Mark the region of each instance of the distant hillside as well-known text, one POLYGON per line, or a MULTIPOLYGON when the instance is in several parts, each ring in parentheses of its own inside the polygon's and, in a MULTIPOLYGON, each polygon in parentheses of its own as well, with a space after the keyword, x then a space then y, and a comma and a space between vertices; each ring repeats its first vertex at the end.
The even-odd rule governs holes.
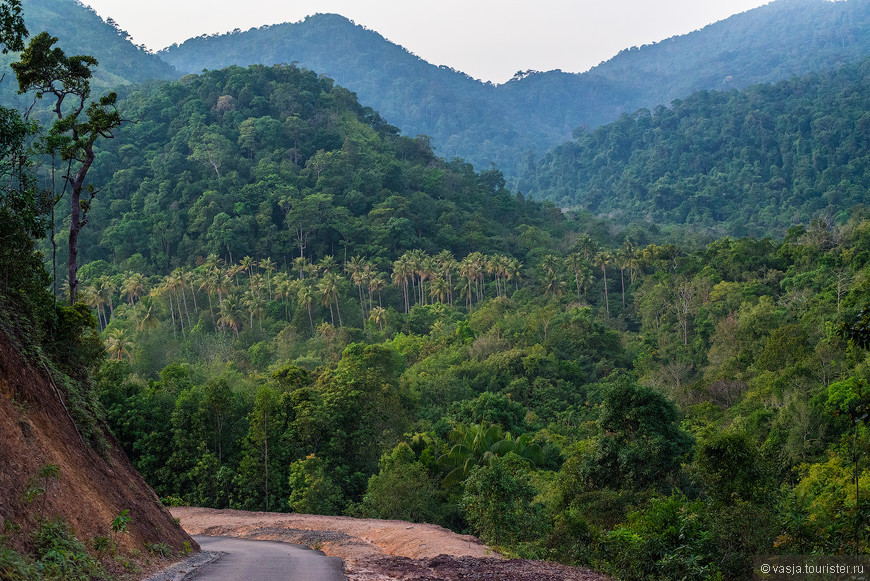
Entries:
POLYGON ((518 181, 522 190, 540 198, 547 198, 564 207, 578 207, 622 221, 643 220, 661 223, 694 224, 734 235, 783 233, 791 225, 803 224, 820 215, 844 221, 851 206, 867 203, 870 179, 870 58, 861 63, 845 66, 834 72, 808 75, 773 85, 761 84, 742 91, 717 92, 701 91, 667 108, 642 109, 557 147, 538 163, 529 166, 518 181))
POLYGON ((407 250, 418 248, 436 252, 446 248, 460 256, 476 250, 507 251, 523 231, 519 226, 539 226, 561 218, 540 204, 529 203, 509 192, 499 171, 476 172, 468 163, 443 161, 434 155, 426 139, 401 136, 371 109, 362 107, 351 93, 325 77, 291 65, 270 67, 232 67, 167 83, 124 89, 118 107, 138 124, 126 124, 113 139, 103 143, 92 173, 94 183, 105 185, 93 205, 90 224, 82 234, 85 261, 101 259, 113 262, 140 255, 158 272, 170 266, 190 265, 213 252, 229 261, 248 255, 316 258, 359 254, 381 261, 392 261, 407 250))
POLYGON ((798 74, 832 68, 870 54, 870 1, 780 0, 696 31, 652 45, 627 50, 584 74, 527 72, 498 87, 476 81, 460 72, 430 64, 372 32, 336 15, 317 15, 295 24, 283 24, 223 35, 198 37, 160 52, 160 56, 183 72, 194 72, 234 65, 294 63, 330 76, 409 135, 427 134, 442 157, 461 156, 482 169, 494 163, 509 176, 516 175, 525 151, 540 153, 568 138, 577 126, 595 127, 613 120, 623 113, 667 103, 701 89, 742 88, 758 82, 779 81, 798 74))
MULTIPOLYGON (((109 87, 155 79, 172 79, 178 77, 177 71, 158 57, 133 44, 127 37, 124 31, 104 21, 90 8, 75 0, 30 0, 23 3, 25 21, 30 35, 34 36, 44 30, 59 38, 59 44, 67 54, 84 54, 96 57, 100 63, 95 72, 95 87, 109 87)), ((0 55, 0 74, 6 73, 6 81, 0 85, 0 101, 7 103, 16 101, 17 84, 8 63, 17 59, 16 54, 0 55)))

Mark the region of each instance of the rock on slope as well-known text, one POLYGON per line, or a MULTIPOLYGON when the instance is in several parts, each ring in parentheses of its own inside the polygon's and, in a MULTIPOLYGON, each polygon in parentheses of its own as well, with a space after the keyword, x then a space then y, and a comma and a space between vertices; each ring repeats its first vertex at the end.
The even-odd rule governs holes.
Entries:
POLYGON ((29 534, 38 518, 61 518, 72 527, 80 540, 87 542, 97 536, 109 537, 112 520, 124 510, 129 510, 128 534, 117 535, 121 551, 143 550, 143 543, 165 543, 174 548, 174 554, 179 555, 185 540, 196 546, 161 504, 153 491, 136 471, 108 433, 109 446, 103 457, 86 445, 78 433, 47 370, 35 368, 32 362, 23 357, 4 333, 0 332, 0 464, 0 520, 20 526, 20 534, 9 535, 16 549, 26 549, 29 534), (34 479, 43 466, 58 465, 58 479, 49 479, 46 492, 29 502, 24 495, 31 483, 44 487, 43 479, 34 479))

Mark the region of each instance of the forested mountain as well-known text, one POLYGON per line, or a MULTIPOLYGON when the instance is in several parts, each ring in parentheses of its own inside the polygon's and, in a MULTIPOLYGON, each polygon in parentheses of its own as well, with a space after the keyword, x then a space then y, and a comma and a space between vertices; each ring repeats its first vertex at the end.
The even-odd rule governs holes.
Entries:
MULTIPOLYGON (((628 226, 510 193, 500 172, 436 157, 426 137, 408 137, 330 78, 292 64, 225 68, 169 82, 120 87, 117 126, 114 95, 87 109, 88 123, 72 114, 41 133, 4 108, 0 212, 0 329, 55 380, 43 383, 45 398, 64 397, 73 444, 106 454, 114 441, 101 432, 101 418, 164 503, 426 521, 476 535, 508 555, 584 564, 624 581, 747 579, 754 555, 868 554, 870 493, 870 213, 858 205, 867 193, 868 60, 827 72, 728 92, 701 91, 668 107, 626 115, 557 149, 543 166, 527 163, 536 187, 550 179, 570 193, 573 179, 596 185, 588 207, 598 214, 612 213, 628 226), (86 215, 68 301, 51 293, 51 250, 71 227, 63 208, 86 215), (716 225, 741 233, 782 229, 782 238, 724 238, 706 243, 675 243, 659 225, 665 222, 716 225), (81 203, 51 187, 84 162, 50 165, 62 157, 89 160, 85 134, 66 141, 73 130, 100 134, 81 203), (785 229, 821 210, 832 215, 785 229)), ((101 515, 113 531, 74 546, 67 526, 42 518, 6 523, 0 541, 0 569, 33 579, 57 562, 89 568, 92 554, 112 563, 118 545, 160 553, 170 548, 151 535, 119 540, 127 514, 115 507, 101 515)), ((463 81, 497 96, 535 86, 540 97, 559 93, 560 79, 599 78, 588 96, 622 91, 610 78, 533 73, 499 88, 463 81)), ((62 471, 48 463, 3 489, 25 512, 33 499, 44 500, 62 471)), ((19 442, 28 440, 32 390, 6 391, 0 413, 19 442)), ((750 14, 800 13, 823 24, 828 13, 867 6, 850 0, 842 3, 780 2, 750 14)), ((334 44, 349 38, 343 19, 326 16, 308 22, 334 25, 334 44)), ((548 107, 543 97, 538 112, 525 100, 525 124, 540 123, 548 107)), ((470 125, 462 139, 487 141, 484 125, 470 125)), ((0 367, 18 371, 18 359, 2 357, 0 367)), ((487 146, 506 151, 508 139, 487 146)))
MULTIPOLYGON (((155 55, 132 43, 125 32, 117 24, 104 22, 94 11, 77 0, 30 0, 23 3, 23 13, 26 25, 32 36, 44 30, 59 38, 60 44, 67 55, 88 55, 96 57, 100 66, 95 71, 94 86, 98 88, 112 88, 120 85, 154 79, 170 79, 179 77, 176 71, 155 55)), ((17 102, 15 77, 8 65, 18 57, 14 54, 0 55, 0 67, 8 80, 0 85, 0 100, 7 104, 17 102)))
POLYGON ((157 270, 194 263, 196 259, 213 253, 229 261, 247 255, 312 258, 361 254, 377 260, 390 260, 409 249, 448 249, 456 253, 516 249, 524 229, 561 221, 561 212, 525 201, 506 190, 500 173, 494 170, 478 173, 462 161, 446 162, 434 156, 425 138, 407 139, 370 109, 360 106, 353 94, 316 73, 292 66, 231 68, 137 90, 128 89, 117 107, 137 123, 126 124, 112 140, 104 142, 93 169, 94 183, 106 184, 91 207, 91 224, 83 233, 87 260, 121 261, 137 255, 157 270))
POLYGON ((623 223, 638 220, 666 224, 690 224, 730 234, 783 234, 789 226, 808 222, 820 213, 843 222, 850 207, 867 202, 870 176, 870 59, 832 72, 808 75, 772 85, 764 83, 742 91, 716 92, 701 91, 667 108, 643 109, 593 131, 579 133, 574 141, 558 146, 537 164, 530 164, 520 179, 520 189, 565 207, 577 207, 609 216, 623 223))
POLYGON ((700 89, 742 88, 754 83, 782 80, 796 74, 827 69, 870 55, 870 5, 866 1, 780 0, 696 31, 651 45, 628 49, 584 74, 526 72, 498 87, 472 80, 460 72, 431 65, 379 36, 336 15, 317 15, 297 24, 282 24, 223 35, 198 37, 159 52, 161 57, 183 71, 193 72, 233 65, 293 63, 327 75, 359 95, 360 100, 408 135, 429 134, 438 153, 447 158, 461 156, 480 168, 495 163, 507 176, 515 176, 526 151, 541 152, 569 138, 577 126, 595 127, 614 120, 621 114, 666 103, 700 89))

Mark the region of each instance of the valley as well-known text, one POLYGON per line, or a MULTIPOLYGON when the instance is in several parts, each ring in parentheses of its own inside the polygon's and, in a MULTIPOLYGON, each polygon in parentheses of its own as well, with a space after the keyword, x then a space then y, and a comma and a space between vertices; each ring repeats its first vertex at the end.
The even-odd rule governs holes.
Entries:
POLYGON ((188 41, 155 54, 134 45, 122 28, 72 0, 0 1, 0 39, 15 65, 0 86, 0 173, 0 430, 6 444, 0 452, 0 573, 10 579, 139 579, 197 550, 190 534, 297 542, 343 558, 350 579, 462 579, 481 574, 508 579, 750 579, 753 555, 864 554, 870 549, 866 515, 870 490, 870 329, 870 60, 866 1, 780 0, 680 37, 624 51, 584 74, 527 71, 499 87, 431 64, 336 14, 188 41), (38 34, 65 23, 67 37, 38 34))

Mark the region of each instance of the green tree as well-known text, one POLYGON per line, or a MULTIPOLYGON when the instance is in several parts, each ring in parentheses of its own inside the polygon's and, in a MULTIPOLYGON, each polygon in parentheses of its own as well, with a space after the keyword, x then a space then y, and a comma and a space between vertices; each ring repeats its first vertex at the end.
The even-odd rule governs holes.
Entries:
POLYGON ((450 470, 444 480, 445 486, 452 486, 463 482, 476 466, 489 464, 497 457, 512 453, 518 458, 532 466, 543 464, 544 456, 540 445, 534 442, 532 433, 527 433, 515 438, 498 425, 475 424, 469 426, 459 425, 450 432, 449 439, 455 443, 450 450, 438 459, 438 463, 450 470))
POLYGON ((341 488, 337 486, 329 475, 323 461, 315 455, 309 455, 305 459, 294 462, 290 467, 289 484, 291 491, 288 502, 290 508, 293 512, 310 514, 333 515, 340 514, 344 501, 341 488))
POLYGON ((18 79, 20 94, 34 91, 38 100, 48 93, 55 98, 53 111, 57 119, 51 127, 45 142, 45 150, 59 155, 62 161, 69 163, 64 178, 64 187, 69 186, 70 196, 70 212, 67 272, 71 304, 76 302, 78 290, 78 241, 81 230, 88 222, 88 214, 97 190, 87 183, 87 176, 96 157, 94 146, 99 139, 113 137, 113 131, 121 125, 122 120, 116 108, 117 94, 112 92, 94 101, 90 101, 92 68, 97 66, 97 60, 89 56, 66 56, 63 50, 54 46, 59 40, 43 31, 31 40, 17 62, 11 65, 18 79), (87 199, 81 199, 84 192, 88 193, 87 199))
POLYGON ((509 546, 518 542, 531 540, 539 537, 545 527, 545 519, 541 505, 533 503, 538 491, 531 484, 528 473, 528 463, 512 452, 505 456, 493 458, 488 464, 479 466, 472 470, 463 487, 462 506, 468 520, 476 532, 485 542, 499 546, 509 546))
POLYGON ((379 472, 369 479, 366 492, 360 507, 362 512, 367 516, 384 519, 395 519, 416 522, 439 523, 443 512, 442 499, 443 494, 436 481, 423 464, 419 462, 415 453, 407 443, 402 442, 390 452, 384 454, 379 461, 379 472))
POLYGON ((631 488, 640 489, 665 485, 668 478, 673 477, 680 467, 681 461, 692 446, 692 437, 679 427, 677 410, 674 404, 661 394, 649 388, 638 386, 628 378, 620 378, 606 390, 597 422, 597 434, 593 439, 591 453, 587 456, 581 469, 587 483, 596 488, 631 488))

